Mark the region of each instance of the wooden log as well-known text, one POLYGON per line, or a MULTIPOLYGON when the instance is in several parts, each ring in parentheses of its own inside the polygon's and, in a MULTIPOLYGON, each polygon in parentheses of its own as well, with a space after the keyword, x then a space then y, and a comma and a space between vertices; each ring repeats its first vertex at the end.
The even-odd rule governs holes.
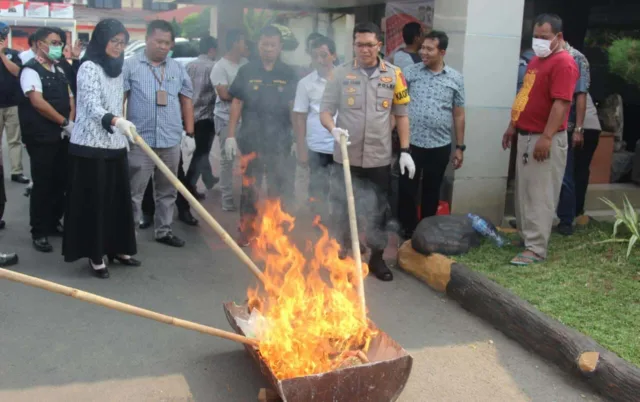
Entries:
POLYGON ((403 269, 419 278, 435 290, 444 292, 467 310, 489 322, 509 337, 517 341, 526 348, 555 363, 563 369, 579 376, 585 380, 597 391, 611 400, 619 401, 638 402, 640 398, 640 369, 599 345, 595 340, 570 328, 542 313, 530 304, 496 283, 458 263, 441 256, 437 258, 419 255, 407 241, 400 249, 398 255, 399 266, 403 269), (447 260, 450 261, 449 270, 442 268, 447 266, 447 260))

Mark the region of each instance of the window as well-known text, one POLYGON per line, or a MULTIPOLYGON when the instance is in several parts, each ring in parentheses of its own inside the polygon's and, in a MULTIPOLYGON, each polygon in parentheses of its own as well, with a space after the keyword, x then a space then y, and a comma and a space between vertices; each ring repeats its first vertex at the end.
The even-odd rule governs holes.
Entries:
POLYGON ((91 8, 114 9, 118 9, 122 8, 122 1, 120 0, 88 0, 87 5, 91 8))
POLYGON ((143 9, 147 10, 158 11, 164 11, 175 10, 178 6, 174 3, 160 2, 155 2, 152 0, 143 0, 143 9))

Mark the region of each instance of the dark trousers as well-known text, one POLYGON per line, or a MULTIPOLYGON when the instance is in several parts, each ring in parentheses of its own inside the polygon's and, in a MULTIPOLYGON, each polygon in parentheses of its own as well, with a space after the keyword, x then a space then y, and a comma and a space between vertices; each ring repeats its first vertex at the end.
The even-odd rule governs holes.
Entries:
POLYGON ((557 214, 561 224, 566 225, 572 225, 575 217, 584 214, 585 199, 589 181, 590 173, 590 165, 599 142, 600 131, 596 130, 585 130, 584 135, 584 143, 582 147, 578 148, 573 148, 571 134, 568 141, 569 150, 567 158, 567 166, 564 175, 560 200, 558 205, 557 214))
POLYGON ((576 214, 577 216, 585 214, 585 199, 590 177, 590 166, 595 152, 598 146, 600 134, 600 130, 585 130, 584 135, 584 143, 582 147, 575 150, 574 157, 574 170, 576 201, 576 214))
POLYGON ((566 225, 572 225, 575 217, 584 214, 585 199, 589 181, 590 173, 590 165, 599 142, 600 131, 596 130, 585 130, 584 135, 584 143, 582 147, 578 148, 573 148, 571 135, 569 138, 569 150, 567 158, 567 166, 564 175, 560 200, 558 205, 557 214, 561 224, 566 225))
POLYGON ((262 187, 262 183, 263 177, 266 177, 267 190, 267 199, 279 199, 284 202, 283 207, 293 199, 293 195, 295 176, 295 160, 288 154, 284 155, 254 154, 251 156, 247 155, 243 155, 243 167, 242 188, 240 202, 241 230, 246 234, 250 234, 253 227, 254 218, 257 216, 257 204, 259 200, 259 192, 262 187))
POLYGON ((308 153, 309 179, 309 189, 308 187, 309 197, 321 207, 317 211, 324 218, 328 218, 328 216, 323 216, 329 212, 324 210, 327 209, 329 205, 329 200, 331 177, 331 169, 334 163, 333 154, 320 153, 309 150, 308 153))
MULTIPOLYGON (((152 218, 155 214, 155 203, 153 189, 153 177, 149 181, 144 194, 141 207, 144 216, 152 218)), ((179 213, 191 210, 188 201, 184 198, 180 192, 177 193, 176 206, 179 213)), ((177 176, 183 185, 192 192, 196 189, 194 188, 190 188, 187 182, 183 166, 183 161, 181 155, 178 169, 177 176)))
POLYGON ((436 215, 440 197, 440 191, 446 170, 451 158, 451 144, 436 148, 422 148, 411 145, 411 155, 416 166, 416 171, 413 179, 409 179, 407 172, 399 178, 399 187, 398 218, 402 226, 405 236, 411 237, 419 221, 417 202, 418 190, 421 183, 422 187, 420 205, 421 219, 436 215))
POLYGON ((195 123, 195 150, 189 167, 186 174, 186 181, 188 184, 187 188, 193 193, 196 189, 196 185, 201 175, 206 182, 213 177, 211 166, 209 160, 209 156, 215 135, 215 128, 213 120, 200 120, 195 123))
POLYGON ((59 224, 64 214, 65 206, 65 193, 67 188, 68 140, 54 143, 38 144, 28 144, 27 149, 30 158, 33 186, 30 198, 30 217, 31 233, 33 238, 46 237, 59 224))
POLYGON ((575 150, 572 143, 573 132, 568 130, 568 144, 567 161, 562 183, 561 193, 556 213, 560 221, 559 224, 562 225, 571 226, 576 216, 576 196, 574 176, 574 152, 575 150))
MULTIPOLYGON (((381 251, 386 248, 388 240, 386 229, 386 223, 390 216, 389 195, 391 184, 391 173, 390 166, 371 168, 366 168, 351 166, 351 172, 357 216, 364 217, 367 246, 374 251, 381 251)), ((333 225, 337 233, 337 237, 343 248, 351 249, 351 238, 343 168, 341 164, 336 163, 333 167, 331 199, 334 207, 333 225)))

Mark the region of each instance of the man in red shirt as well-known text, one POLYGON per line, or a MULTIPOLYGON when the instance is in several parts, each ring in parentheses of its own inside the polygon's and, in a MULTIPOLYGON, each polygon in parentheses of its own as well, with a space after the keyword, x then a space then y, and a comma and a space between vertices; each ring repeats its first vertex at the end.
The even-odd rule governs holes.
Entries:
POLYGON ((510 148, 512 142, 517 134, 516 185, 516 217, 518 230, 524 242, 525 250, 514 258, 510 263, 521 266, 543 261, 547 256, 547 247, 558 202, 566 164, 568 147, 567 128, 568 117, 576 83, 579 75, 574 59, 563 47, 562 21, 559 16, 552 14, 542 14, 536 18, 534 29, 533 49, 537 56, 529 62, 522 86, 513 105, 511 121, 503 137, 502 145, 505 150, 510 148))

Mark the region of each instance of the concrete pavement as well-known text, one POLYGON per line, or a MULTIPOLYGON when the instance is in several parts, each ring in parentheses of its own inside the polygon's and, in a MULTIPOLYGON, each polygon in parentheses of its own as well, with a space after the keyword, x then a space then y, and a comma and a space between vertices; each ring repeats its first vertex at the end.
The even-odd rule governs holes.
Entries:
MULTIPOLYGON (((0 282, 0 401, 254 401, 265 380, 239 344, 116 312, 58 295, 8 282, 0 282)), ((371 277, 366 280, 368 306, 374 321, 414 356, 414 368, 400 401, 599 401, 586 387, 521 347, 420 282, 396 270, 394 282, 383 283, 371 277)), ((9 200, 5 217, 7 228, 0 232, 0 250, 20 253, 20 261, 15 270, 149 309, 224 329, 229 329, 221 307, 224 301, 244 301, 247 287, 255 283, 253 276, 209 228, 191 228, 177 222, 173 230, 188 242, 182 250, 154 243, 151 230, 139 231, 139 258, 144 262, 141 268, 112 267, 109 281, 90 277, 86 260, 65 265, 60 254, 61 241, 53 238, 54 254, 41 254, 32 249, 28 227, 28 199, 22 196, 23 187, 7 180, 6 185, 9 200)), ((222 212, 218 207, 219 193, 214 189, 204 203, 231 233, 235 233, 236 214, 222 212)))

